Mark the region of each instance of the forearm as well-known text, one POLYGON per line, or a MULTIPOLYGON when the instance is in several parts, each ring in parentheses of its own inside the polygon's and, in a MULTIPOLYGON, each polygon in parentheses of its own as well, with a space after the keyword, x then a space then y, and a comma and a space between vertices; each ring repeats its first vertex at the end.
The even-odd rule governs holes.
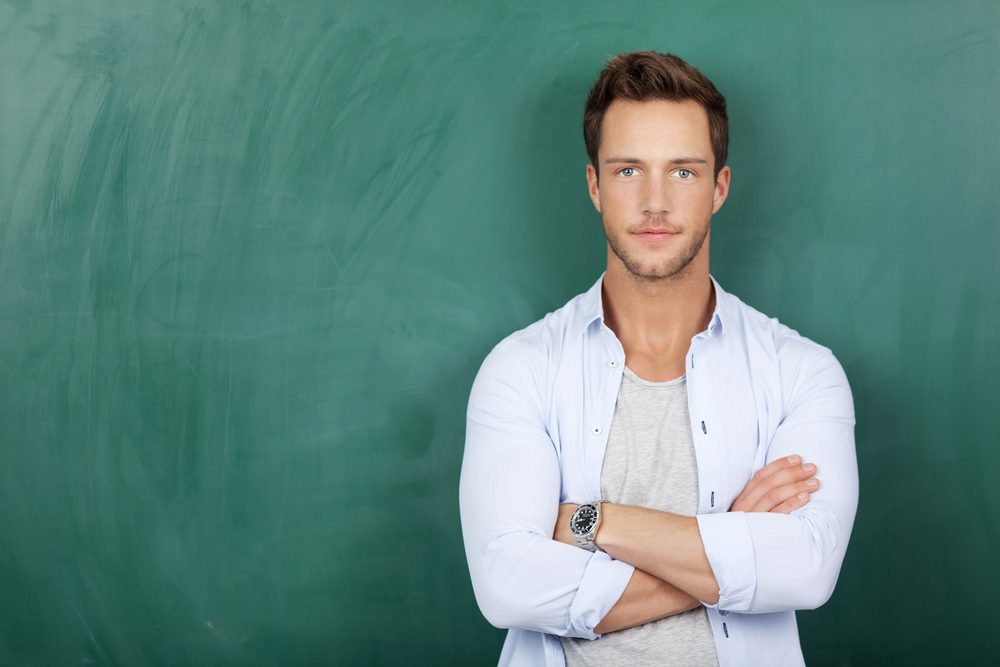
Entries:
POLYGON ((612 557, 629 564, 675 587, 695 599, 711 604, 718 603, 719 586, 705 553, 696 519, 689 517, 640 507, 602 503, 602 519, 594 542, 612 557))
POLYGON ((604 634, 640 625, 692 609, 700 605, 699 601, 676 587, 640 569, 636 569, 625 590, 617 602, 594 629, 595 633, 604 634))

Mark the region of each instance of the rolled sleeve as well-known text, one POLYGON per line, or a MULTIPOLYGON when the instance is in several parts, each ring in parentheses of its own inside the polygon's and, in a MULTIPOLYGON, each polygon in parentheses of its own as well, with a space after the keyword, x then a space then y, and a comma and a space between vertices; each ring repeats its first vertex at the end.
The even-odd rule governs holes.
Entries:
POLYGON ((754 547, 749 524, 745 512, 730 512, 726 513, 698 515, 697 520, 705 552, 720 588, 718 603, 709 607, 725 610, 744 610, 749 608, 754 597, 757 579, 754 547))
POLYGON ((596 552, 590 559, 570 608, 570 624, 576 637, 595 639, 601 636, 593 632, 593 628, 601 622, 623 593, 633 575, 634 569, 631 565, 613 559, 604 552, 596 552))

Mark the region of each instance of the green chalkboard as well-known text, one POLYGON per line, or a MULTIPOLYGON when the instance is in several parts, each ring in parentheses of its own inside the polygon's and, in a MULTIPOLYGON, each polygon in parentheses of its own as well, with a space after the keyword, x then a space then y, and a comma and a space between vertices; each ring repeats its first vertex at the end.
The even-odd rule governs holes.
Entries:
POLYGON ((997 379, 1000 375, 1000 232, 994 181, 1000 168, 1000 5, 994 2, 638 2, 397 2, 9 0, 0 4, 0 665, 164 665, 493 664, 503 638, 476 609, 465 563, 456 499, 467 399, 474 375, 491 345, 587 288, 604 268, 604 237, 586 194, 580 120, 585 93, 606 58, 642 47, 677 53, 705 71, 729 98, 733 192, 714 222, 712 271, 727 290, 836 351, 855 389, 862 488, 857 524, 837 591, 826 607, 799 615, 803 648, 810 665, 937 664, 996 656, 1000 506, 993 488, 1000 457, 997 379))

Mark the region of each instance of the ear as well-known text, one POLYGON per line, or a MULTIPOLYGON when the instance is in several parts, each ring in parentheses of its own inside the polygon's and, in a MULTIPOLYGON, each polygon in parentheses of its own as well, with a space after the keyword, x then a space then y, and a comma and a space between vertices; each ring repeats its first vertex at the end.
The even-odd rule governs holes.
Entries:
POLYGON ((731 172, 730 168, 727 164, 720 171, 716 179, 713 198, 713 206, 712 213, 715 214, 722 206, 728 195, 730 182, 731 172))
POLYGON ((596 210, 600 213, 601 208, 598 179, 598 175, 592 163, 587 163, 586 175, 588 186, 588 193, 596 210))

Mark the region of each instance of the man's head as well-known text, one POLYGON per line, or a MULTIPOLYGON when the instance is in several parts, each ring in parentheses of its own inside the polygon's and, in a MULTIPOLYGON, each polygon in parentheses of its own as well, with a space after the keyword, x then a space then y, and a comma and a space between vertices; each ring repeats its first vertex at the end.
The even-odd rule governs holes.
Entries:
POLYGON ((607 63, 588 95, 583 120, 583 128, 586 150, 593 167, 599 171, 598 153, 601 140, 603 119, 610 105, 616 100, 639 102, 658 99, 675 101, 694 100, 704 109, 708 117, 710 138, 714 160, 713 170, 716 177, 727 161, 729 133, 726 100, 707 77, 677 56, 650 51, 619 54, 607 63))
POLYGON ((728 137, 725 101, 708 79, 675 56, 644 52, 620 55, 609 62, 590 93, 585 111, 584 132, 591 163, 587 167, 588 190, 596 209, 601 213, 609 248, 609 271, 626 270, 636 278, 653 281, 708 271, 708 240, 712 215, 721 207, 728 193, 730 169, 725 165, 728 137))

